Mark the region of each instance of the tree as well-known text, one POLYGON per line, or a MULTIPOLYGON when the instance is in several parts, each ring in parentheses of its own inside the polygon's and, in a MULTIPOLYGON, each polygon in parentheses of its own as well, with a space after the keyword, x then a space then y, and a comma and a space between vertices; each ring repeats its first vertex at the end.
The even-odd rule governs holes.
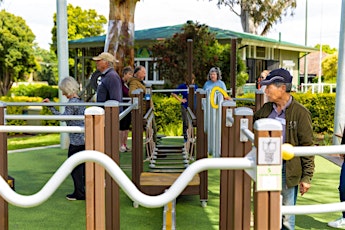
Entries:
POLYGON ((57 58, 54 52, 52 51, 48 51, 37 46, 36 46, 34 50, 35 50, 35 56, 37 61, 39 65, 39 67, 35 73, 34 72, 34 77, 33 77, 35 81, 47 81, 49 85, 57 85, 58 81, 58 73, 57 62, 57 58))
POLYGON ((282 1, 274 0, 218 0, 217 6, 223 5, 228 6, 232 12, 241 18, 241 22, 242 26, 244 32, 246 32, 263 36, 267 34, 273 26, 275 24, 282 21, 282 16, 290 15, 294 14, 293 10, 297 7, 297 0, 286 0, 282 1), (258 31, 261 27, 261 32, 258 31))
MULTIPOLYGON (((86 10, 82 10, 79 6, 75 7, 71 4, 68 4, 67 9, 68 31, 68 40, 80 39, 89 37, 98 36, 105 33, 103 26, 108 20, 102 15, 98 15, 94 9, 86 10)), ((57 43, 57 25, 56 18, 57 16, 55 12, 54 17, 54 25, 51 32, 52 34, 52 40, 53 44, 51 46, 52 50, 56 51, 57 43)))
MULTIPOLYGON (((155 43, 152 47, 153 56, 157 63, 157 67, 160 71, 160 75, 165 80, 170 82, 174 86, 184 81, 187 73, 187 62, 188 58, 187 49, 187 39, 193 39, 193 72, 196 77, 196 83, 199 85, 203 85, 206 80, 206 77, 210 68, 216 66, 221 69, 224 82, 229 83, 230 79, 229 72, 230 74, 230 45, 220 45, 215 37, 215 34, 210 32, 208 26, 203 24, 201 25, 198 23, 188 22, 182 28, 181 33, 177 33, 171 38, 155 43)), ((237 68, 238 78, 243 78, 246 80, 238 80, 237 83, 244 84, 248 77, 247 74, 242 75, 245 71, 245 67, 239 57, 237 60, 238 63, 237 68)))
MULTIPOLYGON (((67 9, 68 31, 67 30, 69 40, 86 38, 89 37, 98 36, 105 33, 103 26, 108 20, 102 15, 98 15, 94 9, 86 10, 82 10, 79 6, 75 7, 68 3, 67 9)), ((55 12, 54 17, 54 26, 52 29, 52 40, 51 49, 55 54, 57 51, 57 27, 56 18, 57 16, 55 12)), ((75 53, 70 51, 69 58, 69 65, 70 73, 74 73, 75 64, 74 61, 75 53)), ((77 67, 79 70, 83 67, 79 64, 77 67)), ((76 78, 79 76, 73 76, 76 78)))
POLYGON ((338 56, 337 52, 333 54, 326 57, 322 62, 322 68, 324 81, 332 82, 336 82, 335 81, 337 74, 338 60, 338 56))
POLYGON ((113 54, 118 62, 116 64, 115 68, 118 73, 121 73, 124 66, 134 66, 134 18, 136 3, 141 0, 109 0, 110 4, 109 20, 107 38, 105 45, 105 51, 113 54))
POLYGON ((31 30, 23 19, 7 12, 5 10, 1 10, 0 13, 0 78, 1 76, 0 85, 0 96, 6 95, 8 91, 11 87, 14 82, 24 79, 26 75, 38 67, 37 66, 33 53, 34 53, 33 49, 35 36, 31 30))
MULTIPOLYGON (((336 48, 332 48, 328 45, 323 44, 322 47, 322 51, 328 54, 332 54, 338 51, 337 50, 336 48)), ((320 50, 320 44, 318 44, 313 47, 316 48, 320 50)))

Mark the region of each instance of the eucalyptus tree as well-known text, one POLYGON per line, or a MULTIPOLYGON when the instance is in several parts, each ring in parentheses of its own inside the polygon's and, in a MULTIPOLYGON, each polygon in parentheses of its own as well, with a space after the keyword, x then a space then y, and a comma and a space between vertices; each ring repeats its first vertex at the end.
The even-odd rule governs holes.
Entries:
POLYGON ((219 6, 224 5, 229 7, 230 11, 234 13, 241 18, 241 22, 244 33, 245 32, 264 36, 270 31, 275 24, 282 21, 283 16, 294 15, 294 10, 297 6, 297 0, 286 0, 282 1, 276 0, 217 0, 219 6))

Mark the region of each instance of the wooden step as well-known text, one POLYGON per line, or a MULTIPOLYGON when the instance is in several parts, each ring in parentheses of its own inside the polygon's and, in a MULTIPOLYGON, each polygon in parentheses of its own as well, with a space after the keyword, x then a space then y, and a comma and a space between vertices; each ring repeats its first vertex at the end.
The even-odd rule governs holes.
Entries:
POLYGON ((184 148, 184 145, 156 145, 156 148, 160 149, 158 148, 163 149, 163 148, 166 149, 180 149, 184 148))
POLYGON ((182 165, 179 166, 175 165, 171 165, 167 166, 169 165, 159 166, 155 165, 153 166, 149 165, 150 168, 161 169, 185 169, 186 167, 182 165))
POLYGON ((182 154, 183 152, 183 150, 181 149, 156 149, 155 152, 160 153, 178 153, 182 154))
POLYGON ((171 165, 173 164, 178 165, 182 165, 187 164, 182 161, 157 161, 153 164, 164 165, 171 165))
POLYGON ((185 170, 183 169, 150 169, 149 172, 158 173, 181 173, 185 170))
MULTIPOLYGON (((146 172, 142 172, 140 176, 140 185, 153 185, 164 186, 168 186, 172 185, 175 180, 182 174, 178 173, 158 173, 146 172)), ((188 185, 198 185, 200 184, 200 180, 199 175, 195 175, 188 185)))

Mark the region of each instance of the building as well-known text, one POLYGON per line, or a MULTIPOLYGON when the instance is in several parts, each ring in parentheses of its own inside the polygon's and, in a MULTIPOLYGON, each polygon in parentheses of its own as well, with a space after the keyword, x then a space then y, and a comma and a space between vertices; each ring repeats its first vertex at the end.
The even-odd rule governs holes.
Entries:
MULTIPOLYGON (((293 87, 297 88, 300 83, 299 78, 300 67, 299 62, 301 57, 317 50, 317 49, 287 42, 264 37, 247 33, 243 33, 211 27, 209 27, 210 31, 216 34, 218 41, 223 44, 230 43, 232 39, 237 39, 237 52, 246 63, 249 76, 247 88, 255 89, 255 82, 258 75, 265 69, 271 70, 280 67, 288 69, 294 77, 293 80, 293 87)), ((155 64, 150 56, 149 45, 159 40, 172 37, 176 33, 181 32, 182 24, 181 25, 169 26, 135 31, 135 63, 145 66, 148 72, 146 82, 155 85, 161 85, 165 83, 159 76, 158 71, 155 71, 155 64)), ((75 61, 83 66, 81 72, 76 66, 75 75, 84 81, 89 77, 92 72, 91 67, 89 63, 92 57, 97 55, 103 51, 106 35, 69 41, 69 48, 75 50, 75 61)))

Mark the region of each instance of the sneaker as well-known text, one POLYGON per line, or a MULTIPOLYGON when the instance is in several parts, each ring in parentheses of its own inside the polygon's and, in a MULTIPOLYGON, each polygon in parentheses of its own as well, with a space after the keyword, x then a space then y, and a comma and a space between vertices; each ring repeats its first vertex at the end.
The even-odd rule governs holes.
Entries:
POLYGON ((74 194, 68 194, 67 196, 66 194, 66 199, 72 201, 78 200, 77 199, 74 194))
POLYGON ((345 218, 342 217, 334 221, 329 222, 328 225, 329 226, 335 228, 341 229, 345 229, 345 218))
POLYGON ((77 197, 73 194, 68 194, 67 196, 66 194, 66 199, 71 201, 80 200, 85 200, 85 197, 77 197))
POLYGON ((120 148, 120 152, 126 152, 127 150, 125 146, 121 146, 120 148))

